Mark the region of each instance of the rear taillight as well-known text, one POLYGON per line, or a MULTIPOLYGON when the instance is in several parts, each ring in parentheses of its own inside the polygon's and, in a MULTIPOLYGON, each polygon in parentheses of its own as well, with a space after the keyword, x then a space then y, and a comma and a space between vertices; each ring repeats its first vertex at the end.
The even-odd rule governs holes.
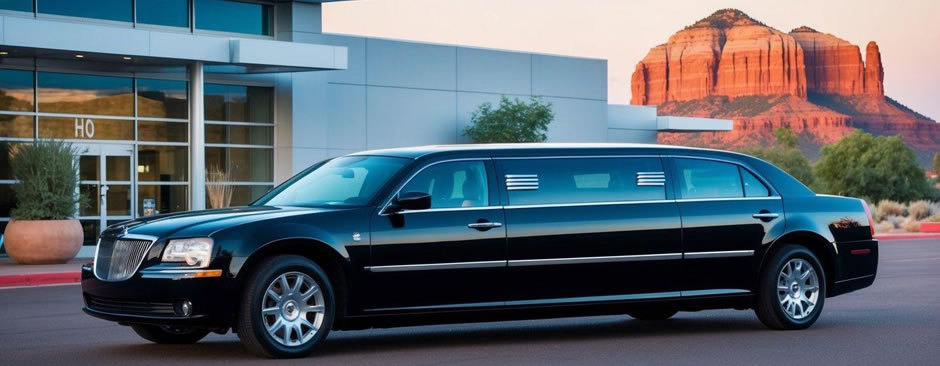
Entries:
POLYGON ((869 206, 867 202, 863 200, 860 200, 862 204, 864 211, 867 216, 868 221, 872 237, 876 236, 875 235, 875 226, 872 214, 869 206))

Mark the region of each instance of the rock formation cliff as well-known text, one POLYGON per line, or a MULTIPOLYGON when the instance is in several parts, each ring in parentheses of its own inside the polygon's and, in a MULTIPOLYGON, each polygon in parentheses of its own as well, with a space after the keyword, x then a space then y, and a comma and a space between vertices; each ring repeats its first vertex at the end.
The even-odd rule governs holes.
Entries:
POLYGON ((837 37, 805 26, 783 33, 762 23, 735 9, 722 9, 674 34, 667 43, 654 47, 637 65, 631 80, 631 104, 659 105, 659 114, 734 119, 734 131, 714 133, 660 133, 660 141, 666 143, 736 149, 758 144, 766 145, 774 140, 774 128, 791 127, 800 134, 802 148, 812 156, 816 156, 820 145, 831 143, 859 128, 875 134, 903 134, 925 164, 932 152, 940 151, 940 124, 884 96, 884 72, 879 47, 874 41, 867 44, 864 61, 858 46, 837 37))

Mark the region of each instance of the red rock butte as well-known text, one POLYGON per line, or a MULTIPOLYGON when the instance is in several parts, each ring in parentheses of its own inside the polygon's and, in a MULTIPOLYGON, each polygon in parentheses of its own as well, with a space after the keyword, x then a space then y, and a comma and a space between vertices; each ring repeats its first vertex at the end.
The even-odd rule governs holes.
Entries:
POLYGON ((800 134, 802 147, 813 157, 817 154, 820 145, 834 142, 858 128, 879 135, 903 134, 909 145, 917 150, 920 161, 926 164, 933 152, 940 151, 940 125, 884 95, 884 70, 878 45, 874 42, 867 43, 864 61, 859 47, 835 36, 804 26, 785 33, 768 26, 735 9, 722 9, 671 36, 667 43, 653 47, 637 65, 631 79, 631 104, 658 105, 661 114, 734 119, 734 129, 730 132, 709 132, 693 134, 661 134, 660 142, 665 143, 735 149, 756 145, 768 145, 774 140, 773 129, 780 127, 790 127, 800 134))

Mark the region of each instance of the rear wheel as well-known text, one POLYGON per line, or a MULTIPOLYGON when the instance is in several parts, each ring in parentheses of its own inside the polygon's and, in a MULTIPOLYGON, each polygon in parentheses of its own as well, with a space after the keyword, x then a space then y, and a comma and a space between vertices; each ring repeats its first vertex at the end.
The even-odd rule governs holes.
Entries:
POLYGON ((626 313, 634 318, 638 320, 663 320, 668 319, 675 315, 678 311, 673 309, 665 308, 653 308, 649 309, 636 310, 626 313))
POLYGON ((160 344, 192 344, 197 342, 206 336, 209 332, 209 330, 186 327, 158 326, 152 325, 132 325, 131 328, 141 337, 152 342, 160 344))
POLYGON ((808 328, 817 320, 821 313, 825 301, 826 281, 824 270, 817 257, 804 246, 789 244, 774 254, 762 271, 755 312, 762 323, 771 328, 785 330, 808 328))
POLYGON ((320 266, 303 257, 290 255, 269 258, 260 263, 256 272, 251 275, 243 292, 238 320, 239 337, 246 348, 256 354, 268 357, 279 358, 303 357, 310 353, 324 341, 332 326, 334 318, 334 293, 326 275, 320 266))

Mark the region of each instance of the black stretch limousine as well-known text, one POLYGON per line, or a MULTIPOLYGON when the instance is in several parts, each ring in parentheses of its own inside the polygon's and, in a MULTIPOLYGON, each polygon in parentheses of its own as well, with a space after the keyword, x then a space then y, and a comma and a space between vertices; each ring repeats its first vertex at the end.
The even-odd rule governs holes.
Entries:
POLYGON ((131 326, 141 337, 157 343, 194 343, 211 332, 236 332, 248 350, 269 357, 303 357, 323 342, 330 330, 424 324, 624 313, 641 320, 664 320, 678 312, 719 308, 754 309, 761 322, 773 329, 804 329, 815 323, 827 298, 869 286, 874 282, 879 252, 867 206, 860 199, 818 195, 773 165, 746 155, 719 151, 654 145, 589 144, 522 144, 437 146, 369 151, 320 162, 264 195, 250 206, 147 217, 111 226, 100 236, 95 262, 82 268, 82 284, 87 314, 131 326))

